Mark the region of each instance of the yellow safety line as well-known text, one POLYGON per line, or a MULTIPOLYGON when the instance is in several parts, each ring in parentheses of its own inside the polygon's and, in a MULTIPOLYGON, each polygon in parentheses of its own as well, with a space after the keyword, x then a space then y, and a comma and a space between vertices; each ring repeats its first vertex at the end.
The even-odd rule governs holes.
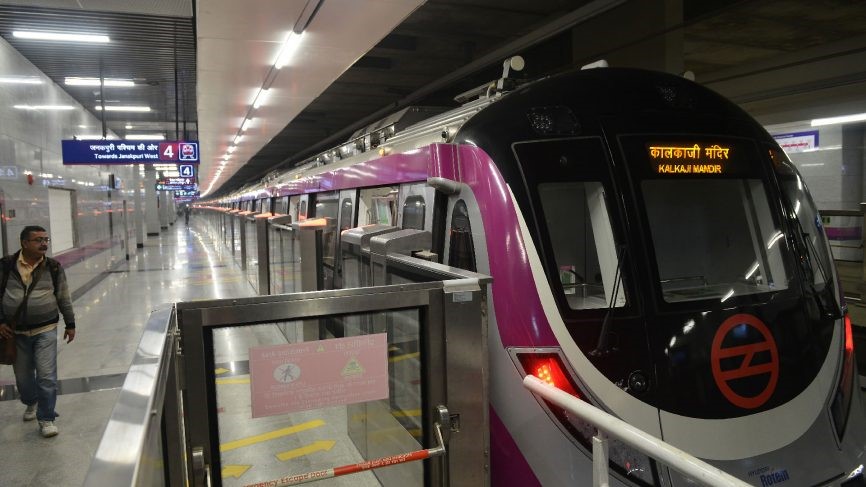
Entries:
POLYGON ((329 451, 332 449, 336 442, 332 440, 319 440, 309 445, 302 447, 286 451, 276 454, 276 458, 282 461, 288 460, 304 456, 321 451, 329 451))
POLYGON ((238 377, 222 378, 218 378, 215 380, 216 384, 250 384, 250 377, 248 376, 246 377, 238 377))
POLYGON ((416 358, 420 356, 420 352, 414 352, 416 353, 412 353, 401 355, 396 356, 389 358, 389 362, 393 362, 392 363, 401 361, 413 358, 416 358))
POLYGON ((314 420, 293 426, 241 439, 222 444, 220 446, 220 452, 229 451, 235 449, 278 438, 303 431, 319 427, 326 423, 322 420, 314 420))
POLYGON ((392 410, 392 416, 397 417, 414 417, 421 416, 421 409, 413 409, 411 410, 392 410))

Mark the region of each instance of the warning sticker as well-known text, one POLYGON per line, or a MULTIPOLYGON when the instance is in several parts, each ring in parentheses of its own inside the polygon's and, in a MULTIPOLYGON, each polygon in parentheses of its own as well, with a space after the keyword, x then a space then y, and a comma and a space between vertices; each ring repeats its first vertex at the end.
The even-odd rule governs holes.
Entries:
POLYGON ((711 361, 713 377, 717 386, 726 399, 736 406, 746 409, 755 409, 766 403, 775 391, 779 376, 779 357, 776 343, 767 326, 758 317, 748 314, 737 314, 726 319, 717 331, 712 344, 711 361), (743 387, 742 383, 748 379, 752 379, 749 387, 743 387), (756 394, 750 394, 756 390, 760 391, 756 394))
POLYGON ((250 348, 251 401, 253 418, 387 398, 388 392, 387 334, 378 334, 263 347, 250 348))

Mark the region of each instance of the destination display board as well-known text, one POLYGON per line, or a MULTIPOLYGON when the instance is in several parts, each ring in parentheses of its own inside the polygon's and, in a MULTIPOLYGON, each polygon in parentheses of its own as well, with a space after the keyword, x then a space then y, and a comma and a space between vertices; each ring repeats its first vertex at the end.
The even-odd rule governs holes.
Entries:
POLYGON ((103 140, 62 140, 62 147, 63 164, 68 165, 144 164, 173 163, 195 164, 200 162, 198 143, 193 141, 161 141, 157 140, 147 141, 103 140))
POLYGON ((175 199, 182 198, 196 198, 200 196, 200 190, 175 190, 174 195, 175 199))

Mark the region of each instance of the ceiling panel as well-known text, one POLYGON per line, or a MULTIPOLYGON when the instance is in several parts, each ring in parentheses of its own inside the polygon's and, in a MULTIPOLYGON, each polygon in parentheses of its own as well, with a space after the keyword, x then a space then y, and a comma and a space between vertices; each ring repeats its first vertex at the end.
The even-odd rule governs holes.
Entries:
MULTIPOLYGON (((29 2, 27 6, 4 4, 0 5, 0 35, 38 68, 99 117, 101 113, 94 108, 105 100, 105 105, 148 105, 153 110, 148 113, 105 112, 105 118, 109 129, 121 135, 127 132, 126 124, 144 122, 169 131, 167 138, 183 138, 184 134, 175 134, 174 129, 185 124, 188 131, 186 138, 194 139, 197 118, 195 97, 196 69, 195 37, 192 17, 144 15, 136 13, 48 8, 33 5, 64 2, 29 2), (14 38, 12 32, 17 30, 105 34, 112 40, 106 44, 75 43, 14 38), (127 88, 105 87, 101 94, 99 87, 65 86, 65 77, 96 77, 134 79, 136 86, 127 88)), ((180 4, 185 2, 142 2, 158 4, 180 4)))
POLYGON ((145 14, 152 15, 182 17, 192 17, 192 0, 134 0, 130 1, 106 0, 0 0, 0 5, 12 5, 63 9, 145 14))
MULTIPOLYGON (((219 162, 237 133, 254 97, 263 84, 285 38, 297 21, 308 0, 263 0, 256 2, 237 2, 233 0, 217 0, 199 4, 198 10, 199 82, 199 117, 201 121, 199 138, 202 146, 201 184, 206 191, 220 166, 219 162)), ((215 190, 285 128, 288 123, 314 100, 351 65, 365 54, 421 4, 424 0, 325 0, 305 31, 302 43, 289 65, 280 69, 262 106, 253 112, 253 123, 219 179, 214 185, 215 190)))

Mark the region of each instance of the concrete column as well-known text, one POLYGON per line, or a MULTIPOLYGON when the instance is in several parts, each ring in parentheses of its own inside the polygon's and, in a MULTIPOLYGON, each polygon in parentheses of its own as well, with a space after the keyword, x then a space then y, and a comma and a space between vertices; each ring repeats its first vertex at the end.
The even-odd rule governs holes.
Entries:
POLYGON ((133 171, 133 177, 132 186, 134 189, 133 201, 135 210, 133 214, 134 223, 134 230, 137 248, 143 248, 145 239, 144 226, 144 210, 142 194, 142 179, 140 173, 141 165, 132 165, 133 171))
POLYGON ((659 2, 628 2, 588 21, 578 25, 573 30, 573 57, 575 65, 579 66, 598 60, 595 53, 604 52, 603 57, 611 67, 627 67, 648 69, 677 74, 684 72, 683 51, 683 37, 682 28, 673 28, 682 24, 683 16, 682 0, 663 0, 659 2), (658 33, 670 28, 668 33, 658 33))
POLYGON ((150 166, 145 166, 146 170, 145 175, 144 191, 145 199, 145 216, 147 236, 159 236, 160 226, 158 202, 158 196, 155 188, 156 182, 156 171, 150 166))
POLYGON ((158 191, 159 205, 159 223, 161 229, 167 229, 169 224, 169 218, 168 197, 167 199, 168 191, 158 191))

